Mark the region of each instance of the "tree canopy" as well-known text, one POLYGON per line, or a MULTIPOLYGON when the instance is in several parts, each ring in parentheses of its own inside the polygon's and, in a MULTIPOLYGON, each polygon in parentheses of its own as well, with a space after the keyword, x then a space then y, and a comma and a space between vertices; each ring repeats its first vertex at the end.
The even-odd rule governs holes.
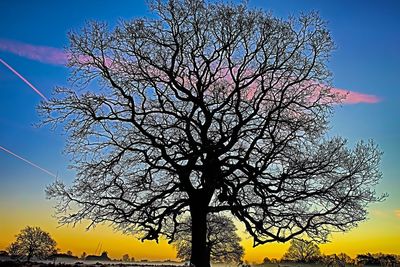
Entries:
POLYGON ((49 234, 38 227, 32 227, 28 226, 22 230, 16 237, 16 241, 10 244, 8 248, 8 251, 11 256, 24 257, 29 261, 33 258, 44 259, 56 253, 56 242, 49 234))
POLYGON ((58 88, 49 102, 43 102, 39 109, 46 123, 63 126, 68 136, 66 150, 70 155, 77 177, 70 187, 59 180, 47 188, 47 196, 60 200, 57 210, 61 223, 75 223, 88 218, 94 224, 109 221, 119 230, 140 235, 143 240, 158 240, 161 235, 173 242, 180 224, 189 213, 192 220, 192 245, 191 262, 197 266, 207 266, 206 225, 207 215, 228 212, 242 223, 257 245, 277 241, 284 242, 298 236, 306 235, 315 240, 325 241, 330 231, 346 231, 366 218, 366 204, 379 200, 373 189, 380 179, 379 163, 381 153, 373 142, 360 142, 350 149, 345 138, 326 136, 333 104, 340 102, 340 97, 331 91, 329 85, 331 76, 326 63, 334 46, 325 22, 315 12, 284 20, 264 11, 249 9, 246 4, 209 3, 201 0, 151 1, 154 17, 123 21, 111 31, 105 23, 90 22, 80 31, 71 33, 68 51, 73 83, 80 89, 58 88))
POLYGON ((320 249, 319 249, 318 245, 317 245, 311 241, 299 239, 292 239, 290 243, 290 245, 286 253, 284 254, 283 259, 285 261, 291 261, 301 263, 310 263, 315 262, 320 259, 319 258, 321 255, 320 249))

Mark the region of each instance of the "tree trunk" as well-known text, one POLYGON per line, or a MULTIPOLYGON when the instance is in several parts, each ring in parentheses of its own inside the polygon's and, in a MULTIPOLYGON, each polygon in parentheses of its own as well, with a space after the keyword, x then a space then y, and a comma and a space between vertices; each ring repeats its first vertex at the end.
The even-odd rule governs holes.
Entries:
POLYGON ((30 261, 33 255, 33 251, 29 250, 27 257, 27 262, 31 262, 30 261))
MULTIPOLYGON (((210 267, 210 255, 209 250, 207 247, 207 242, 206 238, 207 232, 207 205, 205 206, 198 203, 192 203, 190 209, 191 209, 192 227, 192 247, 190 263, 196 267, 210 267)), ((198 199, 199 203, 201 201, 198 199)))

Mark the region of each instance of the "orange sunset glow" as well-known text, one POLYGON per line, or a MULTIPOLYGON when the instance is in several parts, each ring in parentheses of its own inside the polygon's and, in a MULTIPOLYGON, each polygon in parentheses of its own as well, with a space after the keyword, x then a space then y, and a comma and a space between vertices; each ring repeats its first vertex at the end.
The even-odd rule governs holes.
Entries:
MULTIPOLYGON (((33 207, 22 203, 6 206, 2 203, 0 210, 4 215, 6 211, 9 215, 1 220, 2 238, 0 242, 0 250, 5 249, 14 239, 16 234, 27 225, 39 226, 52 234, 57 243, 57 247, 62 251, 70 250, 76 255, 80 255, 84 252, 91 254, 95 252, 100 243, 102 250, 108 251, 112 258, 118 259, 127 253, 139 260, 145 259, 156 260, 176 259, 176 252, 173 246, 169 245, 167 241, 163 240, 158 243, 154 242, 142 242, 133 236, 125 235, 115 231, 107 225, 99 225, 94 229, 86 230, 87 223, 82 223, 75 226, 59 226, 56 220, 52 215, 52 210, 49 201, 42 201, 41 207, 33 207)), ((344 252, 353 258, 358 254, 371 253, 399 254, 400 226, 398 214, 394 211, 382 211, 372 210, 368 221, 361 223, 359 227, 347 233, 336 233, 332 235, 331 242, 320 245, 322 253, 329 254, 344 252)), ((239 231, 245 251, 245 261, 259 263, 266 257, 280 259, 288 247, 289 243, 275 243, 263 245, 253 248, 251 239, 238 224, 239 231)))

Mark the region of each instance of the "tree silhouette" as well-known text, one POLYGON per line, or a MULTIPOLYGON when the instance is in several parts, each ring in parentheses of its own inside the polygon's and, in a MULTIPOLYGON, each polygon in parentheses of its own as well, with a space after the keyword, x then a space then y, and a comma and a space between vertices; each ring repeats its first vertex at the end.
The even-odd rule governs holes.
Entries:
MULTIPOLYGON (((208 254, 210 257, 209 261, 225 263, 237 263, 241 262, 244 252, 243 248, 240 244, 240 239, 236 232, 236 228, 233 222, 229 217, 221 215, 209 215, 207 218, 207 230, 206 243, 208 254)), ((191 255, 192 237, 191 233, 192 231, 192 223, 189 217, 181 224, 176 231, 175 244, 177 251, 177 257, 182 259, 189 260, 191 255)))
POLYGON ((261 265, 266 264, 270 264, 272 262, 270 258, 266 257, 265 257, 262 262, 261 265))
POLYGON ((316 244, 311 241, 304 240, 300 239, 293 239, 290 243, 290 247, 289 247, 287 252, 283 255, 283 260, 287 261, 291 261, 301 263, 307 263, 316 262, 321 255, 320 249, 319 248, 316 244))
POLYGON ((387 267, 393 267, 398 266, 400 262, 397 260, 395 255, 387 255, 379 253, 377 256, 379 260, 380 266, 387 267))
POLYGON ((334 254, 328 255, 321 255, 319 261, 328 267, 343 267, 347 265, 354 265, 355 263, 353 259, 351 257, 344 253, 339 253, 338 255, 334 254))
POLYGON ((333 44, 325 23, 314 13, 286 20, 276 18, 261 10, 249 10, 245 4, 237 5, 204 2, 200 0, 159 0, 150 5, 156 17, 135 19, 122 22, 111 32, 104 23, 90 22, 81 32, 70 33, 69 64, 73 71, 71 79, 81 89, 58 88, 52 99, 39 107, 44 123, 63 126, 68 135, 66 151, 71 154, 72 166, 78 173, 72 186, 67 186, 59 180, 47 188, 48 197, 60 200, 56 211, 62 223, 75 223, 88 218, 90 226, 107 221, 123 232, 138 234, 144 240, 158 240, 161 235, 172 241, 181 222, 190 214, 192 221, 192 242, 191 263, 197 266, 208 266, 206 217, 211 213, 229 212, 243 224, 254 241, 254 246, 276 241, 283 242, 304 234, 315 240, 325 241, 330 231, 345 231, 366 218, 366 205, 379 199, 373 189, 380 179, 379 163, 381 153, 372 142, 356 144, 353 149, 348 148, 344 138, 326 136, 332 106, 341 99, 329 90, 330 74, 326 66, 333 44))
POLYGON ((24 257, 29 261, 34 257, 40 259, 44 259, 48 257, 57 252, 56 247, 56 242, 51 238, 50 234, 42 230, 38 227, 32 227, 28 226, 22 230, 16 237, 16 241, 10 244, 8 248, 9 254, 13 256, 24 257))
POLYGON ((345 253, 339 253, 337 256, 338 260, 343 264, 341 265, 350 264, 348 265, 353 264, 354 264, 354 260, 348 255, 345 253))
POLYGON ((388 267, 397 266, 400 262, 398 259, 398 256, 389 254, 384 254, 380 253, 374 254, 368 253, 366 254, 360 254, 356 257, 355 261, 357 265, 366 265, 379 266, 377 265, 388 267))
POLYGON ((126 262, 130 261, 130 259, 129 254, 124 254, 122 257, 122 261, 126 262))

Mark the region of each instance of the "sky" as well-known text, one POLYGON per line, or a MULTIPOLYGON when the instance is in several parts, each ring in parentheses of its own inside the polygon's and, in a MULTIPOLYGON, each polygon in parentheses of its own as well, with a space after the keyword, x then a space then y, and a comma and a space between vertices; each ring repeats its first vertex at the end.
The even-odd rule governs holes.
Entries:
MULTIPOLYGON (((78 30, 89 20, 107 21, 111 27, 121 20, 150 15, 144 1, 28 1, 17 0, 13 1, 0 1, 0 209, 0 250, 4 250, 18 232, 27 225, 38 226, 52 235, 61 251, 71 250, 75 255, 95 253, 99 246, 114 258, 120 258, 126 253, 138 259, 163 260, 176 258, 174 248, 163 241, 158 245, 152 242, 141 242, 132 237, 115 232, 106 224, 86 232, 84 223, 76 226, 58 226, 53 209, 55 202, 46 198, 44 190, 57 176, 69 183, 73 180, 74 172, 68 169, 69 159, 63 152, 66 137, 60 129, 53 131, 47 127, 37 127, 39 117, 36 108, 40 101, 49 97, 56 86, 68 86, 69 69, 64 66, 65 58, 63 50, 68 44, 67 33, 72 30, 78 30)), ((311 11, 318 11, 323 19, 327 21, 337 48, 333 53, 328 66, 333 73, 333 87, 351 91, 351 98, 343 104, 335 107, 335 112, 331 120, 330 136, 340 135, 348 138, 350 146, 359 140, 373 139, 384 153, 381 164, 383 179, 376 189, 379 194, 388 193, 389 197, 383 202, 370 205, 368 219, 350 232, 333 234, 330 243, 319 246, 325 254, 344 252, 353 257, 360 253, 377 252, 400 254, 400 90, 398 80, 400 73, 400 1, 378 0, 360 1, 328 0, 324 1, 310 0, 249 0, 249 6, 271 11, 275 16, 285 17, 311 11)), ((245 249, 245 259, 251 262, 259 262, 265 257, 280 258, 287 248, 288 244, 269 244, 252 248, 250 239, 239 229, 245 249)))

